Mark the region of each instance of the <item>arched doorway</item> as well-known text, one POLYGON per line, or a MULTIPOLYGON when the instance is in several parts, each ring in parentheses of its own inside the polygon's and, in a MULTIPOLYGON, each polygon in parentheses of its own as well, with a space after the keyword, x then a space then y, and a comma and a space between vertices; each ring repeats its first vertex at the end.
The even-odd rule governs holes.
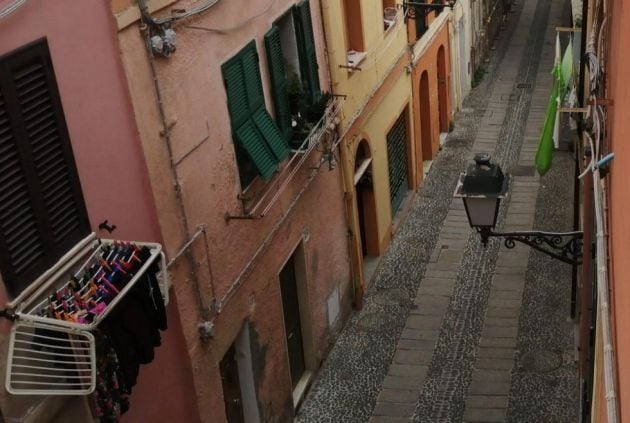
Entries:
POLYGON ((429 161, 433 158, 431 130, 430 107, 430 97, 428 73, 426 70, 422 73, 420 80, 420 85, 419 89, 420 93, 420 118, 422 157, 423 161, 429 161))
POLYGON ((355 195, 358 213, 361 247, 364 258, 378 256, 379 251, 376 215, 376 207, 373 186, 372 157, 369 144, 364 138, 359 144, 355 156, 355 171, 354 175, 355 195))
POLYGON ((439 120, 440 133, 447 133, 449 129, 449 121, 447 104, 448 86, 445 52, 443 44, 438 50, 437 59, 438 85, 438 98, 439 120))

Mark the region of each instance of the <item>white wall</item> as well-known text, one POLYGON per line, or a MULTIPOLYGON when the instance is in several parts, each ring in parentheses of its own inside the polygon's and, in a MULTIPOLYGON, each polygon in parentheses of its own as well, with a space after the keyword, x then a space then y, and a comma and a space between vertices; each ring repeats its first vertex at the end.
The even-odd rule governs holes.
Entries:
POLYGON ((473 28, 472 15, 470 0, 459 0, 453 10, 451 24, 449 30, 450 31, 452 84, 451 97, 452 111, 454 112, 461 109, 463 100, 470 91, 473 71, 473 67, 471 63, 471 52, 473 28))

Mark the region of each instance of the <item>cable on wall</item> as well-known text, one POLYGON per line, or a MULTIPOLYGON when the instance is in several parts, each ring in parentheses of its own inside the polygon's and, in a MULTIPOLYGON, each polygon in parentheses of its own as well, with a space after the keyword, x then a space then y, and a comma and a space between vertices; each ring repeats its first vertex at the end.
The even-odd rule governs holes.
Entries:
POLYGON ((231 27, 221 28, 216 28, 199 26, 187 25, 183 27, 190 29, 201 30, 209 32, 213 32, 221 34, 224 34, 232 32, 237 31, 243 28, 253 21, 267 13, 271 9, 274 4, 276 0, 270 0, 266 7, 261 11, 240 22, 240 23, 231 27))
POLYGON ((26 3, 26 0, 15 0, 15 1, 1 10, 0 11, 0 19, 3 19, 9 16, 26 3))

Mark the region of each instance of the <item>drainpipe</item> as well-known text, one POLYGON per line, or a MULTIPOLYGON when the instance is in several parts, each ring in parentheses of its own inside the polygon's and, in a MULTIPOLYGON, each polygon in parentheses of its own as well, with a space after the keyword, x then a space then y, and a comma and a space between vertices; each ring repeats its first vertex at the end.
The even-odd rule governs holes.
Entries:
MULTIPOLYGON (((156 102, 158 107, 162 128, 159 135, 164 139, 167 149, 169 160, 171 177, 174 182, 177 208, 181 219, 181 224, 187 238, 190 238, 191 231, 182 196, 180 181, 176 167, 172 146, 172 142, 170 134, 173 124, 168 123, 165 110, 161 87, 159 81, 155 64, 155 59, 151 47, 149 37, 148 28, 143 19, 140 30, 145 39, 148 58, 156 96, 156 102)), ((186 248, 185 256, 189 259, 190 264, 190 274, 194 284, 195 284, 200 314, 203 320, 208 320, 210 309, 206 304, 201 290, 195 262, 193 255, 189 248, 186 248)), ((148 11, 145 0, 137 0, 144 17, 148 11)), ((204 229, 204 237, 207 236, 204 229)))
MULTIPOLYGON (((333 150, 338 147, 340 156, 340 169, 344 190, 344 199, 346 223, 348 230, 348 252, 351 263, 350 269, 353 288, 353 307, 361 310, 363 301, 364 291, 362 280, 362 260, 357 251, 358 242, 356 234, 353 228, 357 226, 354 217, 354 194, 353 175, 348 175, 347 167, 352 161, 348 156, 346 149, 348 144, 344 140, 347 133, 347 129, 351 127, 354 122, 353 118, 342 131, 339 127, 340 136, 333 146, 333 150)), ((335 32, 330 26, 325 12, 330 13, 329 0, 321 0, 320 6, 322 27, 326 44, 326 55, 328 63, 334 62, 334 60, 330 60, 329 55, 334 54, 335 50, 330 50, 329 47, 334 45, 333 40, 329 38, 331 34, 335 32)), ((332 88, 334 84, 332 73, 333 66, 328 66, 331 70, 329 74, 332 88)))
POLYGON ((583 209, 582 216, 583 242, 583 262, 581 270, 581 275, 579 287, 579 306, 580 310, 578 315, 579 323, 579 354, 580 372, 583 378, 586 378, 590 368, 589 363, 589 352, 591 324, 591 316, 594 311, 592 308, 592 289, 593 275, 592 271, 593 261, 593 182, 591 178, 584 178, 583 185, 582 205, 583 209))
POLYGON ((595 211, 595 216, 597 227, 597 282, 599 313, 599 319, 601 322, 603 349, 605 400, 606 402, 608 423, 618 423, 617 397, 615 382, 615 378, 616 374, 613 341, 609 290, 608 271, 608 262, 607 235, 604 219, 605 197, 600 190, 602 189, 599 168, 596 168, 593 172, 593 180, 595 211))

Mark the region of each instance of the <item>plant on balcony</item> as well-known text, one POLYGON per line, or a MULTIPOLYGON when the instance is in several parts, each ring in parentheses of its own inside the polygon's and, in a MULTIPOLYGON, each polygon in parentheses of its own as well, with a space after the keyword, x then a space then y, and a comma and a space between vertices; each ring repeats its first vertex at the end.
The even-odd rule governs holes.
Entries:
POLYGON ((302 83, 296 72, 291 72, 287 86, 291 119, 291 135, 289 140, 289 146, 294 149, 299 149, 301 145, 324 114, 327 104, 331 97, 330 93, 322 93, 316 102, 310 105, 307 101, 307 96, 302 83))

